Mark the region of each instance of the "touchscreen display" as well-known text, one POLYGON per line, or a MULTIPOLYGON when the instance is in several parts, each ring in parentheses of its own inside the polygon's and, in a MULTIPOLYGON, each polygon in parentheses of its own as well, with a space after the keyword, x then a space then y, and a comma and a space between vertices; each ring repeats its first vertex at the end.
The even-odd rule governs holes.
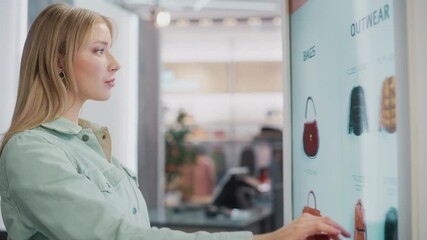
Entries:
POLYGON ((292 178, 293 214, 295 218, 304 211, 322 215, 328 215, 342 224, 353 234, 353 239, 393 239, 397 232, 398 199, 397 178, 396 82, 395 72, 393 0, 321 0, 290 0, 291 95, 292 117, 292 178))

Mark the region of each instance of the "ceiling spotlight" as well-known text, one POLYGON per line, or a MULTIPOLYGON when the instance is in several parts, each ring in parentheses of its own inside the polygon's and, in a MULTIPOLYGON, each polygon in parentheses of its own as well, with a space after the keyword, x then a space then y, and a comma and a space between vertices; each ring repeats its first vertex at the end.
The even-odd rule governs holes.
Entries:
POLYGON ((229 26, 228 27, 237 25, 237 20, 234 18, 225 18, 223 19, 223 23, 225 26, 229 26))
POLYGON ((179 27, 188 27, 190 25, 190 21, 187 19, 178 19, 175 21, 175 25, 179 27))
POLYGON ((247 21, 248 25, 253 26, 261 26, 263 22, 263 20, 259 17, 249 17, 247 21))
POLYGON ((169 25, 171 21, 171 17, 169 12, 164 10, 159 10, 155 12, 155 22, 156 26, 161 27, 165 27, 169 25))
POLYGON ((282 21, 283 20, 279 17, 275 17, 272 19, 272 23, 277 26, 281 25, 282 21))
POLYGON ((199 26, 205 27, 209 27, 213 25, 213 20, 209 18, 203 18, 199 20, 199 26))

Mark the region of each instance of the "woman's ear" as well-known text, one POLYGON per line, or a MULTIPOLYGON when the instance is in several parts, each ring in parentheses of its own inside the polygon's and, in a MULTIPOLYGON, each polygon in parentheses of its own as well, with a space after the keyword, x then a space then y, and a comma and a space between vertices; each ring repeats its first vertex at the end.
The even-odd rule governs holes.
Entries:
POLYGON ((64 61, 64 55, 62 54, 58 54, 57 63, 57 67, 61 70, 65 69, 64 68, 64 64, 65 66, 64 61))

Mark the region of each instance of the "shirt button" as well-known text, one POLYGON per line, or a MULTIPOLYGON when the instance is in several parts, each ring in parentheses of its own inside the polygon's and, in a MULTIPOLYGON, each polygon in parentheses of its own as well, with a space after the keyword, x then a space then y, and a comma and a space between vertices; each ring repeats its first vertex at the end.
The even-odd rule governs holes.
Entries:
POLYGON ((133 207, 132 212, 134 215, 137 213, 137 209, 135 208, 134 209, 133 207))
POLYGON ((87 135, 83 135, 82 138, 82 140, 86 142, 87 141, 89 140, 89 136, 87 135))

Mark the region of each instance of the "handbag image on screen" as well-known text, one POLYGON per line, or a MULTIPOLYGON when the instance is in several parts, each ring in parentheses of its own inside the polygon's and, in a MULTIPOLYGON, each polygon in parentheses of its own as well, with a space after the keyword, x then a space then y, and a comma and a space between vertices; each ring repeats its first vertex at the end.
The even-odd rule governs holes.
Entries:
MULTIPOLYGON (((310 190, 307 197, 307 205, 305 206, 304 207, 302 212, 304 213, 308 213, 315 216, 321 216, 320 212, 321 211, 317 209, 316 197, 314 193, 314 191, 310 190), (313 196, 314 202, 314 208, 310 207, 310 196, 313 196)), ((328 240, 330 239, 329 235, 325 234, 318 234, 307 237, 307 240, 328 240)))
POLYGON ((357 136, 360 136, 364 131, 368 131, 368 124, 366 110, 365 97, 364 90, 361 86, 357 86, 352 89, 350 98, 349 121, 348 132, 349 134, 353 133, 357 136))
POLYGON ((379 130, 385 130, 389 133, 394 133, 396 130, 396 81, 394 76, 392 76, 387 78, 383 81, 382 88, 381 104, 380 121, 380 125, 379 130))
POLYGON ((305 120, 303 134, 303 143, 304 151, 308 157, 315 158, 318 152, 319 146, 319 136, 317 123, 316 118, 312 121, 307 121, 307 115, 308 103, 311 102, 314 110, 315 117, 317 116, 315 105, 313 100, 312 97, 308 97, 306 101, 305 114, 305 120))
POLYGON ((398 214, 396 208, 392 207, 391 207, 386 214, 385 224, 384 229, 384 240, 398 240, 398 214))
POLYGON ((364 209, 360 199, 359 199, 355 207, 355 223, 354 236, 354 240, 367 240, 367 234, 366 225, 364 217, 364 209))

